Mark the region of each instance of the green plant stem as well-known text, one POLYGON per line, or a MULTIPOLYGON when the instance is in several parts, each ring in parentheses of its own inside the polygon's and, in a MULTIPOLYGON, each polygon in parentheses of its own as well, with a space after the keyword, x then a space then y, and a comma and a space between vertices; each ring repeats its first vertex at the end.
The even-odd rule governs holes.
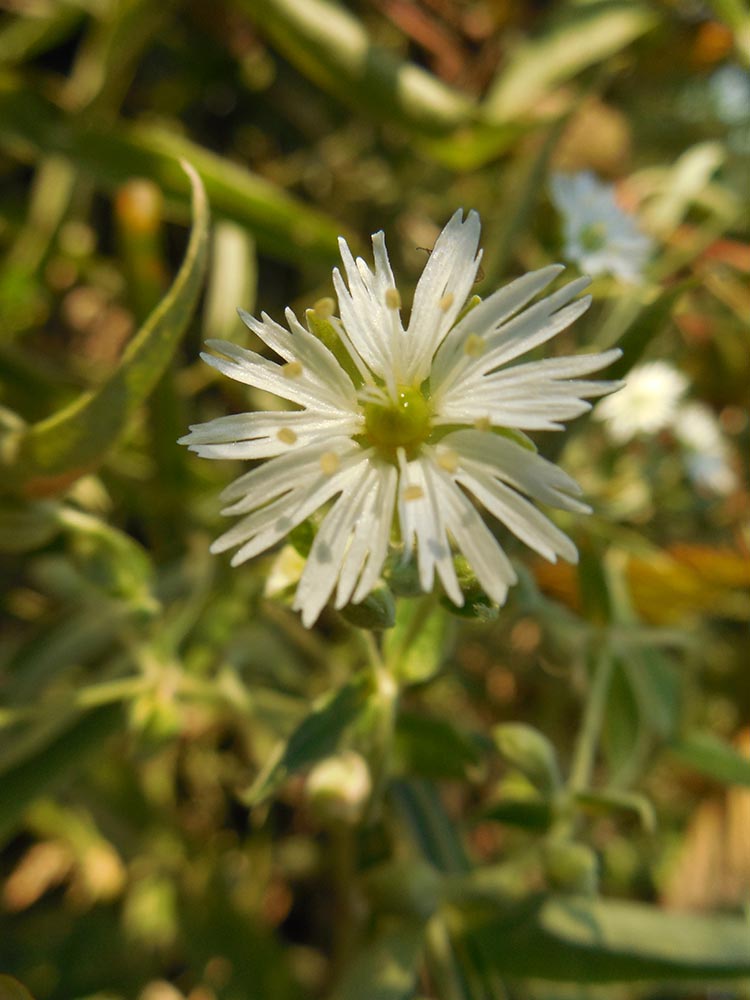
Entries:
POLYGON ((595 660, 581 727, 575 747, 568 784, 570 791, 575 792, 585 790, 590 784, 603 722, 614 664, 613 658, 609 649, 605 648, 600 650, 595 660))
POLYGON ((367 754, 372 783, 372 789, 369 809, 365 819, 370 822, 378 815, 388 783, 389 776, 399 690, 395 675, 383 659, 375 636, 370 631, 361 631, 360 635, 367 654, 373 678, 372 710, 374 714, 370 736, 370 746, 367 754))

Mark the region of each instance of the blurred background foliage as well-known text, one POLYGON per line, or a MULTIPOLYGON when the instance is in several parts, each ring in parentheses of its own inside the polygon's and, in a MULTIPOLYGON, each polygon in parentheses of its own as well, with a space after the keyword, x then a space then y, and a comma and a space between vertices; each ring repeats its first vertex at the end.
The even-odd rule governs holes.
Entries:
POLYGON ((747 482, 750 284, 750 12, 744 0, 510 2, 506 0, 227 0, 5 0, 0 29, 0 545, 3 579, 0 665, 0 998, 51 1000, 284 1000, 292 997, 556 1000, 701 997, 721 977, 721 997, 750 997, 750 779, 748 492, 747 482), (709 407, 725 437, 729 485, 718 492, 693 479, 671 430, 613 445, 601 423, 583 420, 563 435, 538 435, 540 447, 581 481, 596 513, 568 524, 582 554, 580 567, 542 565, 510 546, 523 580, 500 612, 476 600, 473 620, 451 618, 431 599, 404 599, 383 646, 403 688, 398 702, 368 666, 374 654, 357 629, 333 612, 307 633, 286 605, 300 557, 291 547, 232 572, 206 548, 219 529, 217 493, 236 471, 231 464, 200 462, 174 444, 189 422, 247 408, 247 394, 195 360, 206 336, 250 341, 234 309, 304 310, 329 291, 338 233, 365 249, 370 232, 385 228, 397 272, 414 283, 442 223, 459 206, 479 209, 484 224, 484 278, 477 292, 562 256, 561 228, 547 189, 552 170, 591 170, 616 184, 620 203, 637 214, 658 249, 641 283, 596 278, 592 310, 560 339, 559 351, 624 347, 618 377, 642 362, 666 358, 689 379, 688 397, 709 407), (360 759, 350 747, 367 750, 373 793, 363 806, 360 759))

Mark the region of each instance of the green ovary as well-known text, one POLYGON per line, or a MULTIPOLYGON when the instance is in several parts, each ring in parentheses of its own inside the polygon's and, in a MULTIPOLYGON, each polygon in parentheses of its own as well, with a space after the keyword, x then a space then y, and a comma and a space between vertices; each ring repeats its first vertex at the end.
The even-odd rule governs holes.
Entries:
POLYGON ((430 420, 431 412, 429 403, 417 388, 406 386, 398 386, 397 399, 384 405, 373 403, 366 404, 364 408, 366 434, 372 444, 389 457, 393 458, 398 448, 403 447, 409 456, 426 440, 430 432, 430 420))

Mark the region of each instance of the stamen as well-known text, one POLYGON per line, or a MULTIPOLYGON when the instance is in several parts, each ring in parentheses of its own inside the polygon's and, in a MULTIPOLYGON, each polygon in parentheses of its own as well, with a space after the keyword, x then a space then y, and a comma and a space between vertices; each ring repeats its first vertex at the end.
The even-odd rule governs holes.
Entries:
POLYGON ((386 289, 385 296, 385 301, 386 305, 389 309, 398 310, 401 308, 401 297, 399 291, 394 287, 386 289))
POLYGON ((297 435, 291 428, 283 427, 277 431, 277 439, 282 443, 288 445, 293 445, 297 440, 297 435))
POLYGON ((486 342, 484 338, 472 332, 466 339, 464 343, 464 352, 467 356, 475 358, 479 357, 483 354, 486 347, 486 342))
POLYGON ((475 419, 474 424, 475 429, 485 432, 492 430, 492 424, 490 418, 486 416, 475 419))
POLYGON ((303 365, 298 361, 292 361, 284 364, 281 368, 282 375, 286 378, 291 379, 299 378, 303 373, 303 365))
POLYGON ((458 467, 460 458, 458 453, 452 449, 447 447, 438 450, 437 455, 437 464, 446 471, 450 473, 454 473, 458 467))
POLYGON ((415 501, 424 498, 424 492, 419 485, 414 484, 406 487, 403 491, 402 497, 406 501, 415 501))
POLYGON ((440 309, 444 312, 446 312, 450 309, 453 304, 455 296, 452 292, 448 292, 440 299, 438 304, 440 309))
POLYGON ((313 309, 317 316, 322 319, 328 319, 335 313, 335 301, 330 297, 323 297, 316 301, 313 306, 313 309))
POLYGON ((320 468, 324 475, 331 476, 337 472, 340 466, 340 460, 339 455, 331 451, 323 453, 320 458, 320 468))

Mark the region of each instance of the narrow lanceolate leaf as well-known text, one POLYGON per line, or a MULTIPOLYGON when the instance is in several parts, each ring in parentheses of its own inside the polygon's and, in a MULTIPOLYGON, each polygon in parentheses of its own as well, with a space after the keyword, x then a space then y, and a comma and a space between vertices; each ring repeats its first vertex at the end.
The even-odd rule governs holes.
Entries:
POLYGON ((343 733, 362 711, 366 704, 367 686, 364 677, 357 677, 338 690, 320 700, 296 728, 287 741, 279 746, 276 753, 248 790, 242 796, 244 802, 250 806, 258 805, 270 797, 290 775, 334 753, 343 733))
POLYGON ((722 784, 750 786, 750 759, 744 756, 730 745, 709 733, 693 732, 674 742, 670 747, 671 754, 684 765, 722 784))
POLYGON ((5 22, 0 30, 0 65, 6 68, 32 58, 59 44, 74 32, 86 15, 85 5, 74 0, 59 0, 54 4, 50 4, 45 11, 36 10, 32 16, 21 16, 14 17, 5 22))
POLYGON ((42 421, 23 430, 4 454, 10 453, 8 466, 3 477, 10 487, 30 495, 45 495, 57 493, 81 475, 98 465, 123 431, 131 417, 152 391, 170 360, 186 329, 193 312, 205 271, 207 254, 208 207, 202 183, 192 166, 183 164, 192 184, 194 222, 186 254, 172 287, 128 346, 118 367, 104 383, 92 391, 85 393, 61 411, 42 421))
POLYGON ((450 923, 458 938, 473 943, 502 974, 514 977, 531 976, 555 981, 596 982, 731 978, 750 975, 750 927, 744 919, 716 915, 706 916, 664 911, 654 907, 636 903, 577 896, 550 896, 523 900, 510 905, 500 900, 495 913, 488 909, 455 913, 450 923))
POLYGON ((323 0, 239 0, 239 7, 253 18, 279 49, 298 69, 338 99, 381 120, 406 124, 417 134, 438 135, 470 122, 476 114, 471 101, 416 65, 399 60, 391 51, 375 45, 362 24, 341 5, 323 0))
POLYGON ((103 189, 113 192, 132 177, 149 177, 165 194, 165 210, 169 218, 184 220, 188 214, 190 184, 177 164, 180 159, 188 160, 199 172, 214 214, 248 228, 257 241, 260 250, 284 260, 334 260, 341 226, 272 183, 241 166, 165 128, 141 123, 102 126, 97 120, 64 115, 59 108, 15 81, 0 81, 0 147, 16 157, 32 163, 42 154, 59 153, 103 189))
POLYGON ((483 106, 483 110, 490 120, 505 121, 533 112, 540 100, 552 88, 574 77, 583 70, 614 55, 656 24, 652 10, 634 2, 623 3, 595 3, 572 6, 569 19, 540 36, 521 45, 503 66, 483 106))

